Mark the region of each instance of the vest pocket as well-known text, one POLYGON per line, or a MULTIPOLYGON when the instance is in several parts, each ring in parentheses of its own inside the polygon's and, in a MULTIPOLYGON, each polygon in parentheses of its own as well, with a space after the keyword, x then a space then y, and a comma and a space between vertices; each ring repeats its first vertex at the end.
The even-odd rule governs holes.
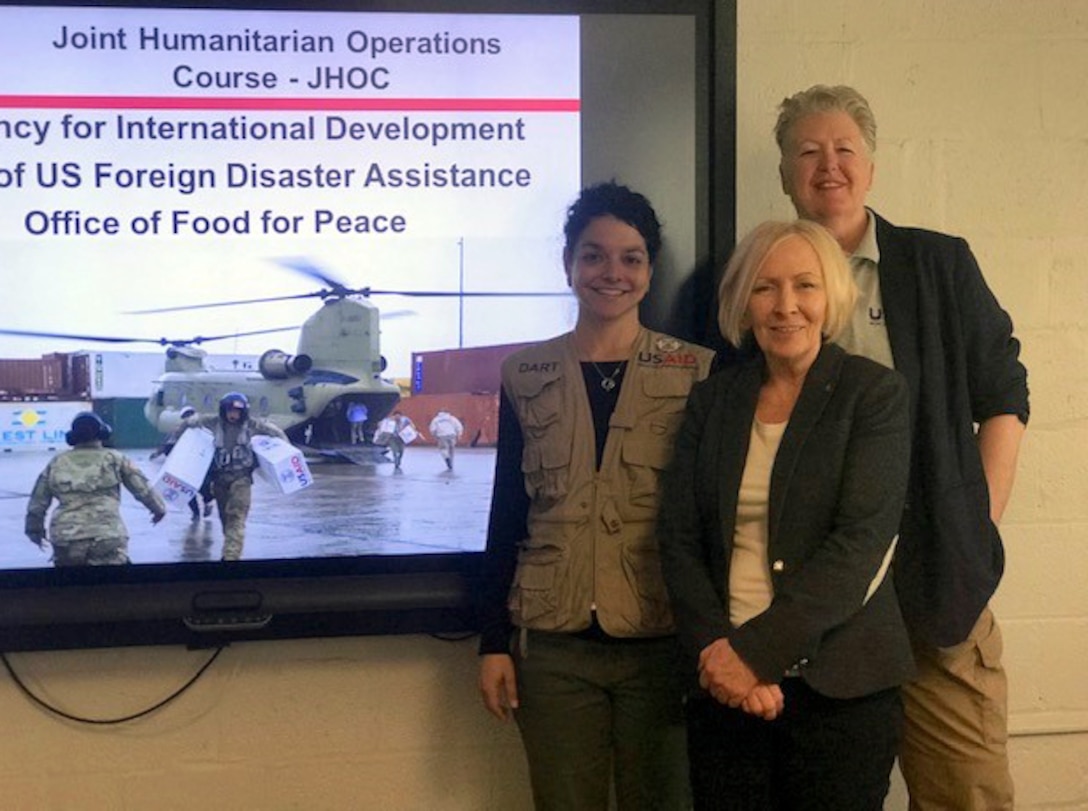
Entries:
POLYGON ((520 405, 519 409, 526 434, 534 438, 540 438, 550 427, 560 420, 561 400, 560 384, 563 378, 557 372, 537 379, 520 381, 516 393, 520 405))
POLYGON ((643 379, 643 392, 648 400, 649 406, 645 416, 651 420, 649 427, 653 434, 671 437, 678 430, 694 379, 688 370, 659 370, 653 373, 645 375, 643 379))
POLYGON ((568 492, 567 482, 571 460, 571 441, 573 428, 560 420, 562 375, 555 371, 536 378, 519 380, 514 393, 523 433, 524 446, 521 467, 528 495, 541 507, 546 509, 552 506, 568 492))
POLYGON ((642 427, 641 434, 649 439, 643 441, 645 447, 634 450, 645 461, 645 465, 660 470, 666 469, 671 460, 676 437, 683 422, 687 400, 692 381, 688 375, 659 374, 649 375, 643 387, 647 398, 646 408, 639 417, 639 422, 642 427))
POLYGON ((521 469, 525 479, 527 494, 541 507, 546 508, 552 506, 568 492, 567 483, 571 461, 571 449, 570 442, 561 442, 557 436, 555 442, 539 441, 526 441, 523 452, 521 469))
POLYGON ((624 610, 625 617, 639 632, 666 632, 672 630, 673 623, 669 601, 661 568, 660 554, 655 546, 625 546, 622 554, 621 565, 631 593, 636 599, 631 611, 624 610))
MULTIPOLYGON (((673 449, 671 442, 664 442, 660 439, 642 440, 627 438, 622 448, 622 457, 624 464, 624 474, 627 485, 627 504, 638 512, 656 509, 658 502, 658 490, 660 474, 667 468, 671 460, 673 449)), ((643 517, 649 519, 652 515, 642 516, 630 515, 626 517, 643 517)))
POLYGON ((526 624, 545 615, 555 613, 557 605, 555 586, 559 567, 563 558, 561 550, 557 546, 523 550, 520 555, 508 603, 514 623, 518 625, 526 624))

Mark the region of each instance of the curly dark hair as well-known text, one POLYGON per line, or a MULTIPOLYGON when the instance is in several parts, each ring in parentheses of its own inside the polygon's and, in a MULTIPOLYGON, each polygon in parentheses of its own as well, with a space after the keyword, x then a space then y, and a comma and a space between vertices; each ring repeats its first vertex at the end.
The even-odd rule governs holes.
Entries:
POLYGON ((564 232, 566 253, 572 252, 580 236, 592 220, 598 217, 610 215, 635 228, 645 240, 649 261, 653 263, 661 248, 661 224, 647 197, 613 181, 587 186, 568 209, 564 232))

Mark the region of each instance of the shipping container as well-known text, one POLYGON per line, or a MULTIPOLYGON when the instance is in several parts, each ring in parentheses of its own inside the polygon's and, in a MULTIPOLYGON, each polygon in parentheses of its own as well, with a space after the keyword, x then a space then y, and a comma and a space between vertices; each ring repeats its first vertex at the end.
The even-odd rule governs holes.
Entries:
POLYGON ((92 399, 97 399, 148 397, 154 380, 163 374, 164 357, 161 352, 98 351, 79 353, 84 357, 89 377, 88 383, 92 399))
POLYGON ((429 423, 439 411, 445 411, 457 417, 462 423, 465 430, 458 444, 463 447, 492 446, 496 444, 498 431, 498 417, 499 397, 498 393, 484 394, 456 393, 446 394, 415 395, 400 401, 398 409, 412 420, 420 433, 419 444, 432 445, 434 441, 429 432, 429 423))
POLYGON ((91 398, 91 375, 89 357, 84 353, 75 353, 70 356, 69 367, 69 387, 75 396, 81 398, 91 398))
POLYGON ((95 411, 113 430, 107 444, 112 447, 127 449, 134 448, 155 448, 161 443, 162 437, 148 422, 142 411, 147 398, 113 398, 95 401, 79 400, 56 401, 46 400, 0 403, 0 451, 5 452, 29 450, 62 450, 67 448, 66 435, 76 414, 82 411, 95 411))
MULTIPOLYGON (((149 397, 154 381, 165 372, 165 353, 158 352, 94 351, 77 353, 77 357, 83 357, 89 373, 89 394, 95 400, 119 398, 149 397)), ((254 355, 215 354, 206 356, 203 360, 205 369, 227 371, 254 371, 257 367, 258 357, 254 355)))
POLYGON ((501 388, 501 363, 509 354, 531 344, 521 343, 412 353, 412 395, 424 394, 433 395, 460 393, 478 393, 491 394, 498 393, 501 388))
POLYGON ((53 391, 62 392, 70 399, 76 396, 86 396, 86 392, 76 392, 72 386, 70 365, 71 361, 71 355, 64 353, 50 353, 42 356, 46 381, 53 391))
POLYGON ((144 407, 147 400, 146 396, 135 398, 102 398, 94 401, 94 411, 113 427, 113 434, 108 445, 114 447, 128 449, 157 447, 162 441, 162 435, 149 423, 144 414, 144 407))
POLYGON ((68 449, 65 436, 76 414, 81 411, 92 410, 92 403, 85 401, 44 401, 8 402, 0 403, 0 452, 6 453, 22 451, 50 451, 68 449))
POLYGON ((67 355, 54 354, 35 359, 0 359, 0 398, 11 400, 26 398, 50 398, 61 399, 70 394, 66 388, 67 376, 67 355))

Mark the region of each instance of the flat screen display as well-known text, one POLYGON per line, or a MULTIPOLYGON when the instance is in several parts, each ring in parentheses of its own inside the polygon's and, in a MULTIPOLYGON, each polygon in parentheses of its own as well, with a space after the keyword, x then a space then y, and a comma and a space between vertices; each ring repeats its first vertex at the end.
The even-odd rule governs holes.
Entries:
POLYGON ((21 589, 91 587, 271 577, 292 587, 292 601, 306 603, 310 576, 457 569, 483 550, 494 462, 499 362, 511 348, 568 331, 577 312, 561 264, 564 211, 585 183, 614 179, 648 194, 666 228, 648 321, 682 333, 684 287, 711 247, 713 200, 709 4, 414 3, 283 6, 0 4, 0 246, 6 287, 0 303, 0 578, 21 589), (168 497, 160 444, 178 425, 183 408, 213 414, 227 392, 245 393, 252 413, 285 429, 306 470, 304 485, 291 491, 258 474, 241 565, 221 564, 222 532, 214 507, 195 515, 174 492, 168 519, 152 527, 147 511, 126 493, 122 500, 131 564, 110 572, 62 572, 22 534, 28 494, 78 411, 92 409, 113 425, 111 444, 128 454, 168 497), (451 460, 437 449, 430 420, 440 411, 452 412, 464 427, 451 460), (410 417, 416 431, 397 467, 385 436, 388 416, 410 417))

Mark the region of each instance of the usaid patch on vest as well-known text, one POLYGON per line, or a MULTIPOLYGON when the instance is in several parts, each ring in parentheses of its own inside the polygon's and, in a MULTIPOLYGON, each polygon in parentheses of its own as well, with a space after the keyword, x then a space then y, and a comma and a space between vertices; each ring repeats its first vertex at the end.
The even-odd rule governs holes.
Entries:
POLYGON ((697 354, 689 349, 682 341, 668 336, 663 336, 655 339, 653 347, 650 351, 639 350, 636 360, 640 365, 658 368, 696 368, 698 364, 697 354))
POLYGON ((282 494, 289 494, 308 487, 314 482, 302 452, 291 444, 277 437, 258 435, 252 438, 250 444, 258 461, 258 471, 262 478, 277 487, 282 494))
POLYGON ((188 428, 180 436, 170 453, 166 456, 162 467, 152 483, 153 488, 160 494, 169 509, 179 511, 188 508, 188 501, 194 497, 201 486, 212 462, 215 450, 213 433, 205 428, 188 428))

